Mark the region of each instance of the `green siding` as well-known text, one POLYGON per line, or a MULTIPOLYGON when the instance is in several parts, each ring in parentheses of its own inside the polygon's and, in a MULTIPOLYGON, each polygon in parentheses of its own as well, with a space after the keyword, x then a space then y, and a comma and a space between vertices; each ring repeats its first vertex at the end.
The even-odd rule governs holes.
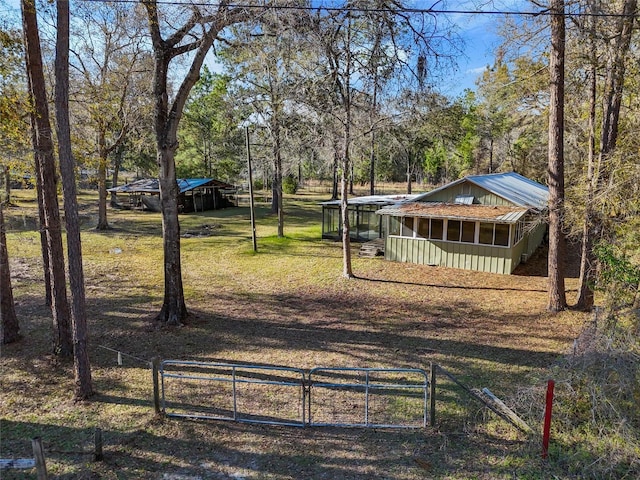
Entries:
MULTIPOLYGON (((520 256, 512 257, 512 249, 507 248, 473 244, 458 243, 393 236, 388 236, 385 245, 385 259, 395 261, 429 265, 505 274, 510 274, 519 262, 520 256)), ((525 241, 518 245, 524 245, 525 241)))
POLYGON ((476 185, 471 184, 467 182, 462 183, 451 187, 438 192, 436 192, 429 196, 425 201, 434 202, 454 203, 456 197, 460 195, 473 195, 478 203, 485 205, 509 206, 513 206, 512 203, 476 185))
POLYGON ((526 251, 528 257, 532 255, 541 244, 543 240, 547 230, 547 224, 543 222, 535 227, 528 235, 528 243, 526 251))

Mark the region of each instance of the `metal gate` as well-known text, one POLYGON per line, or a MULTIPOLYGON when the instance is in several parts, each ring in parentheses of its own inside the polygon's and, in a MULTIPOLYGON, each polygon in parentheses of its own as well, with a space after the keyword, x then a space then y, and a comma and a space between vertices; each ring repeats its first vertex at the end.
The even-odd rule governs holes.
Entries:
POLYGON ((299 369, 253 365, 195 362, 165 360, 159 365, 162 384, 162 409, 169 416, 229 420, 242 422, 302 426, 306 425, 305 410, 306 399, 305 372, 299 369))
POLYGON ((294 368, 252 365, 164 360, 160 365, 162 409, 167 416, 239 421, 240 422, 295 426, 336 426, 402 428, 417 428, 426 426, 429 385, 427 373, 420 369, 344 368, 314 368, 308 371, 294 368))
POLYGON ((309 426, 341 426, 395 428, 408 428, 427 427, 427 407, 429 388, 427 373, 420 369, 347 368, 315 368, 309 371, 309 426))

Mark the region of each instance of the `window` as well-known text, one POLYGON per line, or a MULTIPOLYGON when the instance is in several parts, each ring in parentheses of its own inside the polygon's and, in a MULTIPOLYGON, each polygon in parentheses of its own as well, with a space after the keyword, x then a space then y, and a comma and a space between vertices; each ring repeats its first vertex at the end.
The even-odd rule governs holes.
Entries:
POLYGON ((338 234, 340 230, 340 212, 338 208, 326 207, 324 210, 324 221, 323 234, 338 234))
POLYGON ((462 221, 462 228, 461 241, 467 243, 475 243, 475 228, 476 222, 462 221))
POLYGON ((474 203, 475 199, 475 197, 471 195, 459 195, 455 197, 454 202, 456 204, 461 204, 470 205, 474 203))
POLYGON ((481 222, 479 230, 479 244, 492 245, 493 243, 494 223, 485 223, 481 222))
POLYGON ((495 224, 495 234, 494 245, 505 246, 509 246, 509 235, 510 229, 508 224, 495 224))
POLYGON ((525 223, 524 221, 520 221, 516 224, 514 240, 513 243, 514 245, 518 243, 524 237, 525 227, 525 223))
POLYGON ((402 218, 391 216, 389 218, 389 235, 400 235, 401 225, 401 219, 402 218))
POLYGON ((454 242, 460 241, 461 227, 461 222, 456 220, 448 220, 447 225, 447 238, 446 236, 447 241, 456 241, 454 242))
POLYGON ((497 224, 486 222, 465 221, 450 219, 446 221, 446 228, 444 219, 412 217, 389 217, 389 235, 400 235, 404 237, 438 240, 445 240, 451 242, 460 242, 464 243, 506 247, 517 242, 511 240, 511 234, 515 238, 523 236, 525 222, 517 223, 512 230, 510 224, 497 224), (446 229, 446 237, 443 236, 446 229))
POLYGON ((481 222, 480 225, 479 236, 478 240, 480 244, 502 246, 509 246, 510 224, 501 224, 485 223, 481 222))
POLYGON ((402 222, 402 234, 400 235, 407 237, 412 237, 414 236, 413 232, 414 218, 412 217, 403 217, 402 222))
POLYGON ((358 214, 357 209, 349 209, 348 212, 349 223, 350 229, 355 229, 357 225, 358 214))
POLYGON ((432 239, 443 240, 444 221, 441 219, 431 219, 430 223, 431 229, 430 234, 430 238, 432 239))
POLYGON ((426 218, 418 218, 417 220, 418 224, 417 231, 417 236, 421 238, 425 238, 427 239, 429 238, 430 228, 430 219, 426 218))
POLYGON ((475 231, 476 223, 469 221, 448 220, 447 225, 447 241, 470 243, 475 243, 475 231))

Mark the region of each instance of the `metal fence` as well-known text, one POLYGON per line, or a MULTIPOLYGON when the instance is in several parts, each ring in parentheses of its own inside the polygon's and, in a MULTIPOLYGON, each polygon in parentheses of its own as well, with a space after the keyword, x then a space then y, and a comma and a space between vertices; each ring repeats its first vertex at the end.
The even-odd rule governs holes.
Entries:
POLYGON ((306 422, 304 405, 306 404, 305 374, 303 370, 291 368, 236 364, 195 362, 164 360, 160 366, 162 393, 162 410, 169 416, 229 420, 243 422, 303 426, 306 422))
POLYGON ((425 427, 427 423, 427 407, 429 388, 427 373, 420 369, 345 368, 315 368, 309 371, 309 426, 346 426, 392 428, 408 428, 425 427))
POLYGON ((334 426, 408 428, 426 427, 429 384, 427 373, 420 369, 344 368, 314 368, 308 371, 294 368, 254 365, 166 360, 160 363, 159 374, 161 382, 161 409, 167 416, 237 421, 241 422, 297 426, 334 426))

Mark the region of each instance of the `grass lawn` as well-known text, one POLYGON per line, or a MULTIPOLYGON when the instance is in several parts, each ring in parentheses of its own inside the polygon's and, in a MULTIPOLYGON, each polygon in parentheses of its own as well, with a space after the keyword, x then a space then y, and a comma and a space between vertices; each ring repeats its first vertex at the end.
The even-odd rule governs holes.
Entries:
MULTIPOLYGON (((0 398, 1 458, 30 456, 31 437, 43 437, 50 476, 63 479, 300 479, 543 478, 547 473, 571 479, 571 463, 553 456, 546 465, 539 460, 539 438, 528 438, 483 408, 442 376, 438 378, 437 427, 408 430, 285 427, 155 417, 151 403, 152 385, 148 361, 155 357, 195 361, 252 363, 308 369, 319 366, 350 367, 425 368, 435 361, 472 388, 486 387, 508 403, 524 389, 543 386, 548 367, 569 349, 588 317, 570 310, 553 316, 545 311, 547 301, 544 251, 512 275, 499 275, 358 258, 354 244, 353 266, 357 279, 343 280, 341 244, 321 240, 321 194, 305 192, 285 198, 285 238, 276 238, 276 219, 262 203, 257 210, 258 253, 252 251, 248 207, 242 207, 181 216, 183 280, 190 316, 183 328, 159 328, 152 320, 160 308, 163 292, 161 221, 160 214, 109 210, 110 231, 95 232, 97 194, 85 191, 81 198, 82 235, 93 381, 96 394, 90 401, 74 404, 71 364, 50 355, 51 316, 44 302, 39 234, 36 230, 34 191, 16 191, 14 207, 8 209, 8 244, 14 293, 23 339, 2 349, 0 398), (91 463, 91 441, 95 427, 103 429, 105 461, 91 463), (121 366, 113 349, 124 353, 121 366)), ((519 412, 539 431, 544 392, 530 411, 519 412)), ((2 471, 2 478, 35 478, 35 471, 2 471)), ((567 289, 576 289, 577 278, 567 278, 567 289)))

